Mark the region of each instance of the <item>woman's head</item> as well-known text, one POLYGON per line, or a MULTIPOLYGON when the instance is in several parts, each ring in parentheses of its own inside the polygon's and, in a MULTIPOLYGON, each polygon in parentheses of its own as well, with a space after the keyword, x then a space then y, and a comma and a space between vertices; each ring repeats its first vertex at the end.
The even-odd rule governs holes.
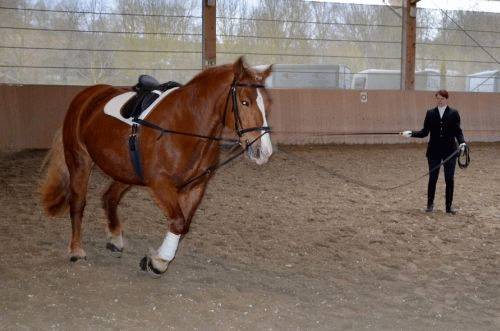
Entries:
POLYGON ((448 102, 449 94, 446 90, 440 90, 435 93, 436 102, 438 107, 442 107, 447 106, 448 102))

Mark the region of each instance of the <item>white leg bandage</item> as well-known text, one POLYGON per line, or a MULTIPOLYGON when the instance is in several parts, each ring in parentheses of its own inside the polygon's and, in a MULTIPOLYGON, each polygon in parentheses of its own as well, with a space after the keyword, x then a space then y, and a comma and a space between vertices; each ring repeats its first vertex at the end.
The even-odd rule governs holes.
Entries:
POLYGON ((124 243, 122 233, 119 234, 121 235, 115 236, 111 235, 109 241, 111 243, 117 247, 117 248, 121 248, 120 249, 124 247, 124 243))
POLYGON ((169 261, 171 261, 175 256, 176 251, 180 237, 180 235, 177 235, 170 232, 168 232, 163 242, 158 251, 158 255, 161 259, 169 261))

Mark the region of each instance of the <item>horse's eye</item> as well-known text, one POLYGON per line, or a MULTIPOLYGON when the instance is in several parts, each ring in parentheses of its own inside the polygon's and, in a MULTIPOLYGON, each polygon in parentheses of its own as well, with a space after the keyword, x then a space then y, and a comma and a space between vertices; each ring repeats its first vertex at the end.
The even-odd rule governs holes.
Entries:
POLYGON ((245 100, 241 102, 243 104, 241 105, 248 106, 249 106, 249 102, 245 100))

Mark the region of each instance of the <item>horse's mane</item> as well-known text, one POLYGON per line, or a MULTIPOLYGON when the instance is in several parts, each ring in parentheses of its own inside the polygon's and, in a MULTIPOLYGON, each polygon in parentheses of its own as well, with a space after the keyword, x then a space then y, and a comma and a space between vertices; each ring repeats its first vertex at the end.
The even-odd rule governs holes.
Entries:
POLYGON ((200 80, 207 79, 208 76, 217 77, 231 73, 232 74, 233 67, 232 64, 226 64, 218 66, 209 68, 208 68, 195 75, 194 77, 185 84, 185 86, 193 84, 199 81, 200 80))
MULTIPOLYGON (((185 85, 193 84, 201 80, 206 79, 209 77, 217 77, 218 80, 222 79, 221 76, 228 75, 228 78, 224 78, 231 82, 234 76, 233 71, 233 64, 225 64, 205 69, 196 75, 189 81, 185 85)), ((253 81, 258 81, 259 79, 253 69, 245 66, 245 71, 246 77, 253 81)))

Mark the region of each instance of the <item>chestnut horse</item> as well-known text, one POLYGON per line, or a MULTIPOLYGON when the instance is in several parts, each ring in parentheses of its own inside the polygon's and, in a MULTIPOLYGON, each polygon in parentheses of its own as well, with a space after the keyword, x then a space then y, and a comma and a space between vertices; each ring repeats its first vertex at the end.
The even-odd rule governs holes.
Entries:
POLYGON ((107 248, 119 256, 123 249, 123 227, 117 216, 117 207, 122 197, 132 185, 140 185, 148 188, 152 196, 169 221, 168 228, 164 241, 157 251, 146 256, 141 262, 141 267, 156 275, 165 272, 170 261, 174 258, 180 237, 188 232, 191 221, 201 201, 213 172, 209 170, 219 161, 220 145, 216 139, 203 139, 198 136, 220 137, 225 126, 236 132, 240 144, 247 152, 249 158, 258 164, 265 164, 273 152, 266 120, 266 109, 271 104, 263 83, 271 72, 271 66, 262 71, 249 68, 241 57, 234 64, 224 65, 204 70, 185 85, 173 91, 158 103, 154 111, 148 115, 147 121, 165 129, 192 134, 187 135, 159 132, 149 127, 139 126, 139 142, 142 176, 137 174, 131 161, 128 142, 131 131, 131 126, 103 113, 103 108, 110 99, 129 90, 108 85, 97 85, 86 88, 73 99, 65 116, 62 132, 57 135, 47 157, 48 161, 47 173, 40 187, 43 207, 48 215, 53 216, 61 214, 69 208, 72 230, 69 251, 71 261, 86 258, 81 239, 83 213, 86 201, 87 186, 92 167, 96 165, 113 180, 101 199, 107 216, 109 236, 107 248))

